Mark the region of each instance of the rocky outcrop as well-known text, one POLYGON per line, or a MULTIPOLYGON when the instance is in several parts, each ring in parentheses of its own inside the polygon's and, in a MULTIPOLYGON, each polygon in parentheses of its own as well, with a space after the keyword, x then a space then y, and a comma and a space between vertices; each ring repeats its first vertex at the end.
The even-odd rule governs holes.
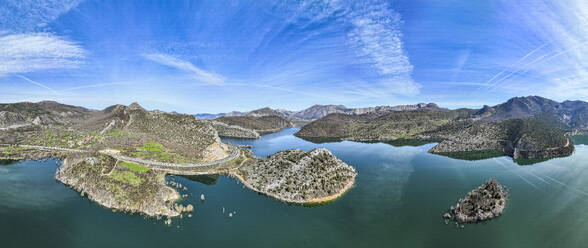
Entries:
POLYGON ((260 159, 255 162, 250 163, 239 168, 235 175, 241 179, 245 185, 253 190, 267 195, 285 202, 304 204, 326 202, 336 199, 352 187, 357 174, 354 168, 346 164, 326 149, 317 149, 307 152, 296 149, 290 150, 282 151, 272 155, 265 159, 260 159))
POLYGON ((253 130, 260 134, 272 133, 280 131, 285 128, 289 128, 295 125, 289 120, 282 116, 274 115, 264 115, 258 114, 260 115, 239 116, 227 117, 220 117, 214 120, 232 126, 239 126, 244 128, 253 130))
POLYGON ((215 121, 210 121, 210 122, 217 131, 219 136, 223 137, 234 138, 253 139, 257 139, 261 136, 256 131, 238 126, 236 125, 229 125, 221 122, 215 121))
POLYGON ((459 223, 473 223, 488 220, 500 216, 505 210, 508 198, 508 192, 496 179, 490 179, 482 185, 468 193, 464 199, 460 199, 456 205, 451 207, 449 212, 443 215, 444 218, 454 220, 459 223))
POLYGON ((8 128, 22 126, 27 124, 26 119, 21 115, 17 113, 6 111, 0 111, 0 128, 8 128))
POLYGON ((151 171, 141 172, 134 171, 118 165, 116 160, 111 157, 104 155, 87 155, 76 155, 67 157, 63 162, 61 167, 56 171, 56 179, 78 191, 83 196, 87 196, 91 200, 105 207, 125 212, 138 213, 150 216, 178 216, 181 212, 174 205, 174 201, 180 199, 179 193, 166 185, 164 173, 151 171))

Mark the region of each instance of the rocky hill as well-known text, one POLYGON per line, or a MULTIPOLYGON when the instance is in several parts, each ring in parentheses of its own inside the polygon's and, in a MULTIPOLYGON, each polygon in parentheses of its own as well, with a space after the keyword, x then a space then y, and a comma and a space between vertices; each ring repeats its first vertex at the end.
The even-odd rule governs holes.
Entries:
POLYGON ((588 103, 583 101, 565 101, 560 103, 552 100, 537 96, 529 96, 525 97, 519 97, 513 98, 504 103, 491 107, 486 105, 471 117, 480 122, 493 122, 508 119, 521 118, 545 114, 550 114, 554 115, 554 119, 564 124, 572 130, 583 131, 588 131, 588 103))
POLYGON ((8 128, 11 126, 17 127, 27 125, 61 125, 73 122, 87 117, 93 113, 93 111, 80 107, 62 104, 52 101, 43 101, 37 103, 25 102, 10 104, 0 104, 0 128, 8 128))
POLYGON ((21 114, 13 112, 4 111, 0 111, 0 128, 5 129, 15 128, 21 126, 27 125, 31 123, 27 123, 26 119, 21 114))
POLYGON ((411 138, 416 135, 427 131, 431 131, 455 119, 467 117, 470 111, 466 110, 460 110, 442 111, 432 112, 419 110, 417 111, 398 111, 382 113, 374 112, 359 115, 335 113, 314 121, 300 129, 295 135, 307 139, 321 139, 325 138, 335 140, 376 141, 382 141, 411 138))
POLYGON ((289 128, 295 125, 289 120, 282 116, 273 115, 249 116, 242 116, 222 117, 216 118, 215 121, 221 122, 230 125, 243 127, 244 128, 253 130, 260 134, 277 132, 285 128, 289 128))
POLYGON ((357 174, 354 168, 335 157, 332 153, 325 149, 315 149, 309 152, 305 152, 297 149, 282 151, 274 154, 265 159, 260 159, 255 163, 251 163, 238 169, 235 175, 239 177, 246 186, 256 191, 286 202, 306 204, 307 203, 317 203, 330 201, 339 197, 352 187, 357 174))
POLYGON ((509 155, 522 163, 526 160, 537 161, 541 159, 570 155, 574 150, 571 141, 565 137, 565 132, 576 131, 585 132, 588 122, 588 103, 577 101, 568 101, 561 103, 535 96, 514 98, 493 107, 485 106, 481 109, 468 109, 429 111, 423 109, 416 111, 384 112, 370 112, 366 114, 354 115, 335 113, 314 121, 301 128, 295 135, 312 141, 331 140, 380 141, 391 141, 400 139, 429 140, 443 140, 431 152, 458 158, 470 159, 509 155))
POLYGON ((146 110, 136 103, 127 106, 117 105, 98 111, 46 101, 38 103, 27 103, 1 104, 0 123, 7 124, 26 124, 26 126, 0 132, 0 141, 7 143, 94 150, 107 149, 113 149, 120 150, 123 154, 141 158, 149 158, 156 161, 167 162, 197 162, 221 159, 228 156, 231 152, 227 146, 221 142, 217 132, 210 122, 197 120, 194 116, 146 110))
POLYGON ((476 113, 475 112, 474 117, 479 117, 481 122, 490 122, 516 118, 523 118, 546 112, 552 112, 559 108, 560 104, 552 100, 537 96, 530 96, 526 97, 516 97, 511 99, 506 102, 493 107, 485 106, 476 113))
POLYGON ((272 109, 268 107, 264 107, 266 108, 263 108, 251 111, 244 114, 244 116, 256 117, 271 116, 275 116, 286 117, 286 115, 282 112, 281 111, 272 109))
POLYGON ((349 110, 348 108, 342 105, 314 105, 306 109, 290 114, 290 116, 292 116, 300 119, 309 120, 313 120, 318 119, 333 113, 344 113, 349 110))
POLYGON ((424 138, 432 138, 442 140, 439 144, 433 147, 429 152, 456 158, 474 160, 507 155, 512 157, 516 162, 523 164, 547 158, 559 157, 571 155, 574 150, 573 142, 564 135, 564 131, 556 126, 548 119, 544 119, 544 115, 525 118, 511 119, 490 123, 455 122, 441 127, 437 130, 426 133, 419 137, 424 138))
POLYGON ((257 139, 261 136, 256 131, 238 126, 234 125, 229 125, 222 122, 211 120, 210 122, 217 131, 219 136, 222 137, 232 138, 253 139, 257 139))

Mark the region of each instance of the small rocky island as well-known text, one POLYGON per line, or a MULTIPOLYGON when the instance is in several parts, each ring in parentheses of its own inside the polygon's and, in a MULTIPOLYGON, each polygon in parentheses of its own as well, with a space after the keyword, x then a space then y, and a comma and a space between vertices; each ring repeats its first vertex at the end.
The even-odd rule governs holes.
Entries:
POLYGON ((491 219, 500 216, 503 212, 505 210, 508 198, 508 191, 496 180, 492 178, 488 180, 482 185, 468 193, 464 199, 460 199, 456 206, 452 206, 449 212, 444 214, 442 218, 454 220, 459 223, 474 223, 491 219))
POLYGON ((265 159, 259 159, 255 162, 247 164, 239 168, 233 175, 237 177, 249 188, 253 190, 288 203, 307 204, 311 204, 328 202, 338 198, 351 188, 354 184, 355 178, 357 174, 354 168, 348 165, 336 157, 326 149, 315 149, 309 152, 305 152, 298 149, 279 151, 265 159))

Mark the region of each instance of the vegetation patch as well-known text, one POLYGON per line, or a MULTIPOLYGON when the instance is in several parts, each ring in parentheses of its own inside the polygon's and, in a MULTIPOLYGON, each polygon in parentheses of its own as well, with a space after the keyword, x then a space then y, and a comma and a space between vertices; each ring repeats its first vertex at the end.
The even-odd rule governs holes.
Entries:
POLYGON ((110 175, 111 178, 119 182, 121 182, 136 187, 142 184, 144 180, 140 177, 138 176, 134 173, 130 171, 113 171, 110 175))
POLYGON ((146 142, 143 147, 138 148, 138 149, 146 151, 155 152, 161 152, 164 150, 164 146, 162 144, 155 142, 146 142))
POLYGON ((149 169, 149 168, 138 164, 125 162, 121 162, 120 165, 129 168, 131 170, 142 173, 148 171, 149 169))
POLYGON ((125 153, 130 156, 147 160, 163 162, 176 163, 195 163, 200 161, 196 159, 190 159, 176 153, 168 152, 166 147, 159 143, 155 142, 147 142, 141 147, 137 147, 136 149, 128 151, 128 149, 125 153))

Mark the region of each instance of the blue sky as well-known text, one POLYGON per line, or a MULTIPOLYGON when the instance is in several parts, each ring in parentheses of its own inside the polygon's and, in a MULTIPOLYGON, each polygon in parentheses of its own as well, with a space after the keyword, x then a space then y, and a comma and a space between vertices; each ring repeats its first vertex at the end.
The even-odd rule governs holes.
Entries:
POLYGON ((148 108, 189 113, 243 111, 267 106, 297 110, 316 104, 342 104, 353 107, 434 102, 446 107, 479 107, 485 104, 496 104, 514 96, 539 95, 558 100, 573 99, 588 100, 588 2, 583 0, 544 1, 540 0, 464 0, 330 1, 186 1, 0 0, 0 102, 52 100, 99 109, 118 103, 127 104, 137 101, 148 108))

